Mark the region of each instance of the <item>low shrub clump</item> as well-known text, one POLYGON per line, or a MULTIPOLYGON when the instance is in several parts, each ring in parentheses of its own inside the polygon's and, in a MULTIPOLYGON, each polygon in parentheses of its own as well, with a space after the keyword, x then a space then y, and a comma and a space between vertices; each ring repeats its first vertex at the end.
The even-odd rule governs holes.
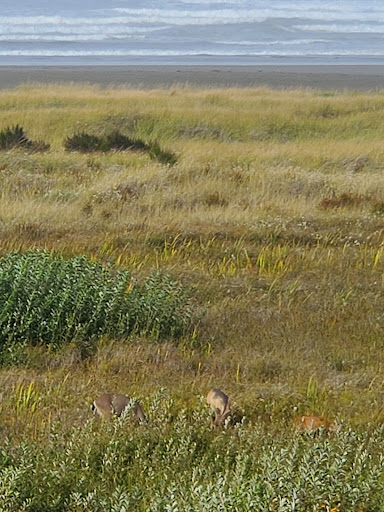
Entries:
POLYGON ((104 335, 120 339, 128 336, 132 333, 140 333, 156 339, 179 336, 187 329, 190 321, 190 311, 187 295, 183 287, 172 280, 170 276, 156 272, 152 274, 141 284, 134 283, 129 272, 121 270, 112 272, 98 263, 90 262, 86 257, 78 257, 67 260, 45 252, 10 253, 0 261, 0 300, 2 307, 0 318, 0 359, 6 360, 9 353, 16 353, 27 345, 44 344, 56 348, 72 341, 78 344, 85 356, 93 348, 94 340, 104 335))
POLYGON ((20 147, 18 148, 28 149, 34 151, 44 151, 49 149, 49 145, 42 141, 31 141, 26 135, 22 127, 18 125, 14 125, 16 126, 8 127, 0 132, 0 150, 7 150, 20 147))
POLYGON ((127 136, 118 131, 114 131, 103 136, 98 136, 87 133, 83 131, 66 138, 64 143, 66 151, 78 151, 86 153, 97 151, 107 152, 112 150, 119 151, 136 151, 147 152, 151 158, 160 162, 173 165, 177 160, 176 156, 171 152, 163 150, 157 142, 147 143, 140 139, 127 136))
POLYGON ((86 153, 96 151, 101 151, 105 150, 102 139, 100 137, 84 132, 80 132, 75 134, 71 137, 66 137, 64 144, 66 151, 78 151, 86 153))

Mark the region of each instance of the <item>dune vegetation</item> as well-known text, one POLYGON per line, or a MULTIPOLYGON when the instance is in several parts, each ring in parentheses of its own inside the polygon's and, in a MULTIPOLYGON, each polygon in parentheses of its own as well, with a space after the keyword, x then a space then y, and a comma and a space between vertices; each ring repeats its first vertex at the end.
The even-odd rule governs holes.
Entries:
POLYGON ((173 88, 155 90, 31 84, 0 93, 0 195, 0 295, 2 302, 0 330, 0 511, 221 511, 378 512, 384 510, 384 337, 384 123, 384 95, 380 92, 298 90, 173 88), (128 415, 108 423, 92 418, 89 404, 102 391, 125 393, 140 400, 150 421, 137 426, 128 415), (242 422, 217 429, 210 427, 210 411, 203 398, 213 386, 227 391, 242 422), (338 423, 337 432, 299 435, 293 429, 295 416, 316 413, 338 423), (13 145, 12 133, 20 136, 13 145))

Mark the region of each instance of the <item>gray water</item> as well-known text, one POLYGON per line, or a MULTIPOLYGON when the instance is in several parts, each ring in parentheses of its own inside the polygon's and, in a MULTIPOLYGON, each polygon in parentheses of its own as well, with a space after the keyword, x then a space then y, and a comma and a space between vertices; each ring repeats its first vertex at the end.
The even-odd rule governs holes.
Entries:
POLYGON ((242 0, 163 0, 159 2, 148 0, 23 0, 15 1, 1 0, 0 21, 0 65, 82 65, 209 64, 213 65, 260 64, 384 64, 384 1, 344 0, 331 2, 315 0, 262 0, 258 1, 242 0))

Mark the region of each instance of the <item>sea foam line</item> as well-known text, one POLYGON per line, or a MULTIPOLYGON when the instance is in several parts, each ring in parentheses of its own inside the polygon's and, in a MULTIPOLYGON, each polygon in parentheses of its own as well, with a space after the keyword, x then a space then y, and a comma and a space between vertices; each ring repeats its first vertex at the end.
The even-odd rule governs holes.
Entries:
POLYGON ((352 51, 348 50, 332 51, 315 51, 311 50, 289 51, 231 51, 224 52, 220 51, 204 52, 191 50, 189 51, 164 50, 80 50, 29 50, 22 49, 18 50, 0 50, 0 56, 50 57, 84 57, 91 56, 95 57, 100 56, 117 56, 121 57, 136 56, 168 57, 185 56, 213 56, 234 57, 239 56, 256 57, 260 56, 283 57, 298 57, 303 56, 307 57, 314 56, 357 56, 361 57, 384 56, 384 50, 369 51, 360 50, 352 51))

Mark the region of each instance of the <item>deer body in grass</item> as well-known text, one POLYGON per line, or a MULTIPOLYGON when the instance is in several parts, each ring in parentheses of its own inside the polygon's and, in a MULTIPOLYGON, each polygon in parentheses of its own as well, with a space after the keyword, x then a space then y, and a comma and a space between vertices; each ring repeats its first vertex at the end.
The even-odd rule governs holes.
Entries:
POLYGON ((231 414, 230 405, 230 400, 228 396, 224 392, 217 388, 216 388, 209 391, 206 398, 207 402, 210 406, 214 413, 213 418, 213 425, 217 426, 221 426, 225 421, 231 414))
POLYGON ((318 430, 322 428, 326 431, 333 431, 336 427, 335 423, 331 422, 324 418, 319 416, 313 415, 305 415, 298 417, 294 418, 294 423, 296 431, 303 433, 304 432, 313 432, 318 430))
MULTIPOLYGON (((94 400, 92 406, 92 410, 95 415, 103 419, 109 419, 115 416, 120 416, 127 407, 131 404, 131 400, 128 396, 121 394, 114 394, 104 393, 94 400)), ((132 405, 132 412, 134 417, 137 421, 142 422, 146 420, 146 417, 142 408, 139 402, 135 401, 132 405)))

